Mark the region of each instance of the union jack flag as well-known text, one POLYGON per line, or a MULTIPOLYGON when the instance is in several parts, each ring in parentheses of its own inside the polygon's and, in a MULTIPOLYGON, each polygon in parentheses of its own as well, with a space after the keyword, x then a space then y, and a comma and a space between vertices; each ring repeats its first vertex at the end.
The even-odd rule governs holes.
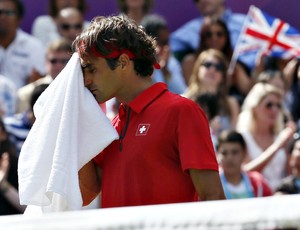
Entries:
POLYGON ((297 56, 300 56, 300 33, 299 31, 280 19, 271 16, 254 6, 250 6, 245 22, 243 29, 241 33, 235 49, 233 58, 238 59, 245 63, 252 69, 255 65, 255 61, 263 52, 269 56, 278 57, 285 59, 297 56))

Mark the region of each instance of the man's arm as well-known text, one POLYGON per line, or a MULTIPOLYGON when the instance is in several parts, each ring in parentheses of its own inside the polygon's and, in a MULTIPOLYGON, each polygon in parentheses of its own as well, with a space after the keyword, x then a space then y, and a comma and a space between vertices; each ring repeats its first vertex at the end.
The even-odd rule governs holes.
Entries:
POLYGON ((201 201, 216 200, 221 200, 226 199, 224 193, 218 172, 213 170, 207 170, 189 169, 189 172, 196 190, 201 200, 201 201))
POLYGON ((101 173, 100 168, 99 168, 95 165, 93 161, 90 161, 80 169, 78 173, 79 175, 79 183, 82 197, 83 201, 83 206, 85 206, 91 203, 101 191, 101 173))

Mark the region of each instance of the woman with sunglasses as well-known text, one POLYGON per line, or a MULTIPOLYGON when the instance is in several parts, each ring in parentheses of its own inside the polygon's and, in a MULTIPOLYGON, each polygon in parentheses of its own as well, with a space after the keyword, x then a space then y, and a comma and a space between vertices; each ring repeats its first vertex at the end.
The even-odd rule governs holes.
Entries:
MULTIPOLYGON (((289 134, 293 134, 288 129, 294 130, 295 128, 294 124, 285 124, 283 111, 282 107, 283 97, 282 93, 279 89, 272 85, 267 83, 256 83, 250 91, 245 100, 240 114, 238 118, 237 129, 244 137, 248 148, 248 155, 244 163, 252 162, 252 165, 258 161, 252 161, 259 157, 266 150, 277 140, 288 133, 289 134), (284 129, 285 125, 288 128, 284 129), (280 132, 283 135, 279 135, 280 132)), ((253 170, 261 171, 261 172, 267 180, 273 190, 277 187, 281 179, 285 176, 287 164, 287 158, 285 148, 278 148, 278 151, 268 155, 266 160, 262 161, 254 167, 249 167, 253 170)), ((273 148, 277 148, 276 144, 273 148)))
POLYGON ((216 95, 218 103, 219 111, 217 117, 220 122, 220 130, 213 130, 217 132, 217 133, 224 129, 235 128, 236 122, 239 112, 239 105, 237 101, 234 97, 228 95, 227 86, 227 75, 226 71, 227 67, 227 62, 225 57, 222 52, 215 49, 208 49, 200 54, 195 63, 188 88, 184 94, 184 96, 193 100, 196 100, 197 96, 206 93, 210 93, 216 95))
MULTIPOLYGON (((32 32, 31 30, 32 35, 39 39, 45 46, 46 47, 48 46, 50 42, 60 38, 60 36, 55 22, 58 15, 61 10, 68 7, 74 7, 78 9, 83 16, 86 12, 88 7, 87 4, 86 0, 49 0, 49 9, 48 7, 49 14, 47 15, 41 15, 36 18, 33 23, 32 28, 32 32)), ((84 25, 83 26, 84 28, 88 27, 89 23, 89 21, 84 21, 84 25)))
MULTIPOLYGON (((194 53, 186 55, 182 61, 182 67, 184 76, 187 82, 189 82, 193 66, 198 55, 203 51, 211 48, 216 49, 222 52, 225 56, 228 62, 230 61, 233 53, 233 49, 232 49, 229 31, 226 24, 222 19, 218 18, 207 18, 204 22, 201 28, 200 33, 200 40, 197 51, 194 53)), ((228 82, 229 92, 232 95, 237 96, 237 97, 241 103, 245 96, 249 91, 253 84, 253 83, 243 64, 238 62, 235 67, 231 77, 230 82, 228 82)))

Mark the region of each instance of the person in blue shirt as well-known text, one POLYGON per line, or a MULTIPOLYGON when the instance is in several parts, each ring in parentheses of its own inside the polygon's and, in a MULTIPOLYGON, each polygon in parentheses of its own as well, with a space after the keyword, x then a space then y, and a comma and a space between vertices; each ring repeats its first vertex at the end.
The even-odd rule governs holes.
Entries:
POLYGON ((156 39, 157 43, 157 56, 161 69, 156 69, 153 74, 152 78, 153 78, 154 82, 162 82, 166 83, 170 91, 177 94, 181 94, 185 91, 187 87, 182 73, 182 69, 180 64, 170 51, 169 40, 169 31, 168 26, 166 20, 162 16, 151 14, 152 15, 145 16, 141 23, 144 28, 145 32, 156 39))
POLYGON ((197 49, 199 42, 200 36, 200 30, 205 19, 211 17, 218 17, 222 19, 226 22, 230 35, 231 44, 234 48, 234 44, 236 44, 244 22, 246 15, 238 13, 233 13, 230 9, 225 6, 225 0, 194 0, 195 4, 201 14, 202 15, 186 23, 171 34, 170 43, 171 49, 177 59, 181 61, 184 56, 189 53, 193 52, 197 49))

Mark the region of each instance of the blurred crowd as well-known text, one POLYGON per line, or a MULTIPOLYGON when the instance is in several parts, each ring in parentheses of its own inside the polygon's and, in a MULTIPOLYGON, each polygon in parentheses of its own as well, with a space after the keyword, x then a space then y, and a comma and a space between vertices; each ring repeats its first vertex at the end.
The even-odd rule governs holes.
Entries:
MULTIPOLYGON (((238 60, 231 71, 228 70, 246 15, 233 12, 226 6, 225 0, 194 0, 195 7, 199 12, 199 17, 187 22, 171 33, 164 16, 152 13, 154 0, 117 0, 120 14, 125 14, 143 27, 145 32, 156 39, 157 47, 156 54, 160 69, 155 69, 152 77, 154 82, 165 82, 169 90, 195 101, 204 111, 210 126, 212 140, 220 167, 220 175, 224 191, 227 199, 245 198, 300 193, 300 135, 298 131, 300 124, 300 83, 300 61, 296 57, 287 59, 269 56, 265 52, 256 58, 254 66, 249 63, 238 60)), ((19 0, 0 0, 0 165, 0 215, 16 214, 24 212, 24 207, 18 203, 17 161, 22 145, 34 122, 33 106, 38 97, 59 74, 72 55, 72 41, 91 23, 84 18, 89 8, 85 0, 49 0, 49 14, 36 17, 33 23, 31 34, 24 32, 20 27, 26 6, 19 0)), ((111 120, 119 110, 119 102, 114 99, 107 102, 107 115, 111 120)))

